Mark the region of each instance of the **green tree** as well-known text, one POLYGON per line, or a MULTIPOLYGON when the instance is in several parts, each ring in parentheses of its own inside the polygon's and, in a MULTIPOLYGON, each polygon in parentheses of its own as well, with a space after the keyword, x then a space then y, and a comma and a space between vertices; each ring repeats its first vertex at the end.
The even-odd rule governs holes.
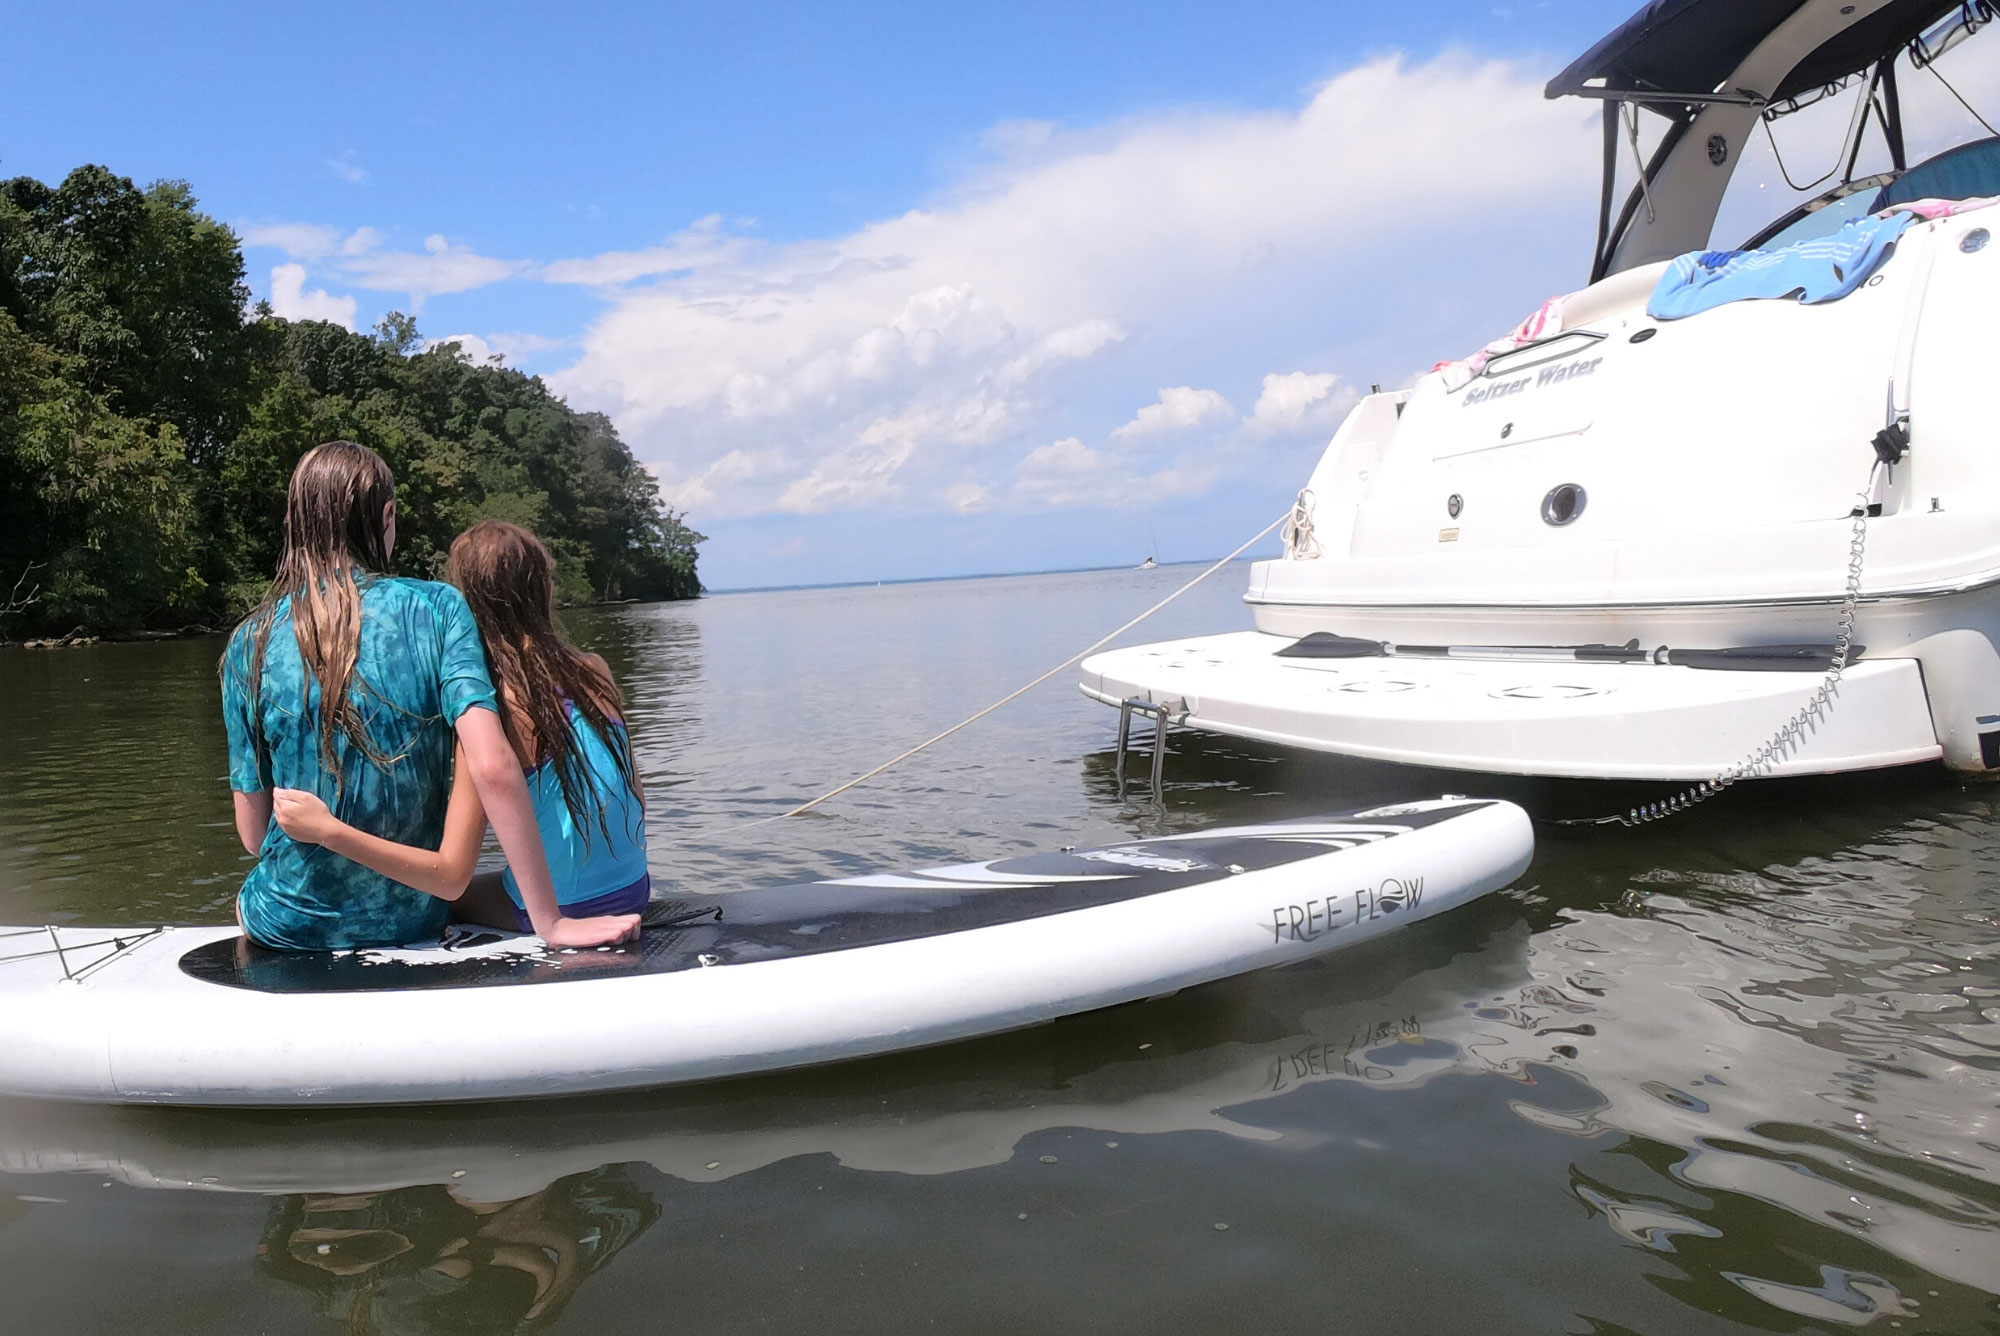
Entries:
POLYGON ((252 358, 243 313, 249 299, 237 239, 228 228, 199 212, 186 184, 160 182, 144 190, 101 167, 79 167, 54 189, 25 176, 0 186, 0 256, 10 272, 0 282, 0 301, 32 339, 77 360, 69 371, 122 416, 172 423, 196 462, 212 462, 239 425, 252 358))
POLYGON ((9 313, 0 312, 0 471, 6 479, 0 495, 0 575, 11 584, 32 569, 42 590, 37 603, 24 611, 38 622, 63 626, 128 626, 150 621, 186 621, 206 611, 208 586, 202 575, 193 472, 176 425, 124 417, 82 383, 74 362, 24 339, 9 313))
POLYGON ((14 623, 112 628, 227 617, 251 606, 276 566, 287 480, 301 454, 339 436, 375 447, 398 475, 400 570, 425 577, 440 574, 452 537, 479 518, 507 518, 537 531, 557 555, 564 600, 685 598, 700 594, 696 550, 703 539, 663 505, 651 475, 637 463, 606 417, 572 411, 538 379, 498 365, 474 365, 454 343, 425 350, 414 318, 392 311, 369 337, 323 322, 281 320, 264 307, 247 314, 241 255, 230 231, 199 212, 186 186, 168 181, 143 190, 101 167, 80 167, 55 188, 24 177, 0 183, 0 614, 14 623), (39 593, 30 607, 9 606, 12 581, 29 572, 39 593))
POLYGON ((402 355, 408 355, 418 350, 422 342, 414 317, 399 311, 390 311, 375 326, 375 340, 381 346, 391 352, 402 355))

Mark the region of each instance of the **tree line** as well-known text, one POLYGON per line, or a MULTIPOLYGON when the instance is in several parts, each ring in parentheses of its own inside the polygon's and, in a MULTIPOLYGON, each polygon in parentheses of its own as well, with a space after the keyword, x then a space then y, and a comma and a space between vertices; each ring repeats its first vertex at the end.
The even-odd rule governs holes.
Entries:
POLYGON ((696 597, 698 535, 662 503, 656 484, 602 414, 573 411, 538 379, 497 364, 474 364, 456 344, 424 347, 411 317, 392 313, 368 336, 327 322, 286 320, 251 302, 238 238, 203 212, 185 183, 161 182, 144 189, 100 166, 81 166, 55 187, 25 176, 0 182, 0 637, 77 627, 110 632, 228 623, 256 602, 277 561, 288 475, 303 452, 326 439, 353 439, 381 452, 398 477, 398 573, 437 578, 452 537, 478 518, 512 519, 542 536, 559 561, 561 598, 568 603, 696 597))

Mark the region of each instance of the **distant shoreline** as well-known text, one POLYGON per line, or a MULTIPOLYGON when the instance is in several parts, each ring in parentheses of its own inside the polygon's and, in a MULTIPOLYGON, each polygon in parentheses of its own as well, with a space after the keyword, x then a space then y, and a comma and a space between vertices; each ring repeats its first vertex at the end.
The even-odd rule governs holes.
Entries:
MULTIPOLYGON (((1077 568, 1058 568, 871 580, 742 587, 723 589, 704 589, 700 597, 776 592, 790 592, 1015 578, 1028 576, 1126 571, 1136 574, 1145 569, 1137 566, 1096 566, 1077 568)), ((1154 569, 1166 569, 1213 564, 1214 558, 1159 563, 1154 569)))

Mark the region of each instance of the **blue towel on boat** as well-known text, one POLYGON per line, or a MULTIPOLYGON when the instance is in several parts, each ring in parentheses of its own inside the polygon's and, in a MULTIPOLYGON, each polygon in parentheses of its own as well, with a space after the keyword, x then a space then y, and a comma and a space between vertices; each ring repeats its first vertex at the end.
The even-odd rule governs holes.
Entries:
POLYGON ((1846 296, 1868 279, 1889 256, 1899 235, 1919 219, 1900 210, 1886 217, 1870 215, 1847 222, 1834 233, 1770 250, 1692 252, 1675 258, 1661 277, 1648 303, 1648 316, 1662 320, 1684 318, 1737 300, 1793 298, 1808 304, 1827 302, 1846 296))

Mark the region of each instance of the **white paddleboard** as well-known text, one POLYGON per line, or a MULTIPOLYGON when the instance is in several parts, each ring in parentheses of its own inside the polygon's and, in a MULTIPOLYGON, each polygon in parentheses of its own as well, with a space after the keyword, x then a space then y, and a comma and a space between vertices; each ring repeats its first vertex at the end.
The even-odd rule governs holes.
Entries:
POLYGON ((531 938, 462 930, 442 945, 316 954, 274 953, 249 946, 234 928, 0 928, 0 1094, 97 1102, 248 1106, 420 1103, 535 1096, 682 1083, 866 1056, 993 1033, 1160 994, 1364 942, 1504 887, 1528 866, 1534 843, 1527 815, 1509 802, 1447 799, 915 872, 868 876, 654 903, 639 943, 594 951, 556 951, 531 938))

